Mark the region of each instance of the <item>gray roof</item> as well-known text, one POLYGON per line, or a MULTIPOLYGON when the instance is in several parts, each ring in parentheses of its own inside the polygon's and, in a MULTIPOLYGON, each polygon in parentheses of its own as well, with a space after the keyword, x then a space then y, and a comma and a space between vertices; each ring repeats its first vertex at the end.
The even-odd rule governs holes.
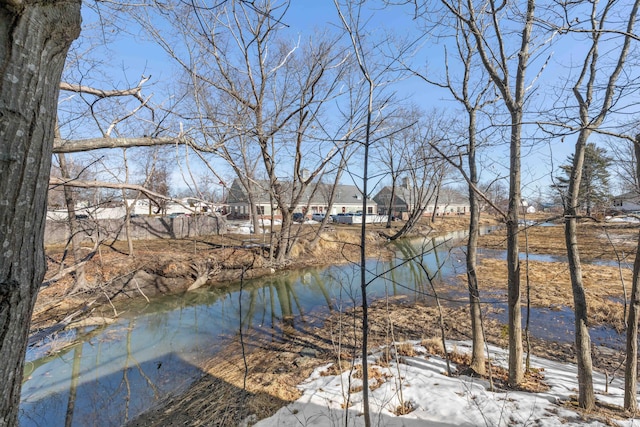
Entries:
MULTIPOLYGON (((438 205, 460 204, 464 205, 469 203, 468 196, 456 190, 446 187, 440 189, 438 196, 438 205)), ((414 199, 417 197, 414 193, 412 189, 404 186, 396 186, 394 194, 394 206, 405 204, 408 206, 414 204, 414 199)), ((392 190, 391 186, 385 186, 374 197, 379 204, 388 204, 390 195, 392 190)), ((435 203, 435 194, 430 197, 430 204, 435 203)))

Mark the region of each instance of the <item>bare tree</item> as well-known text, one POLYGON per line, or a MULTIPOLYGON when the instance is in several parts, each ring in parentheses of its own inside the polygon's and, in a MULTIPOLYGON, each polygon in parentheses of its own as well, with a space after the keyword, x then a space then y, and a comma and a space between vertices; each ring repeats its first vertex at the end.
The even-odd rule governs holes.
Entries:
POLYGON ((418 118, 405 109, 400 109, 397 114, 397 117, 390 120, 392 123, 389 127, 389 136, 380 138, 379 142, 374 147, 371 160, 375 160, 383 166, 382 177, 390 179, 389 191, 384 193, 389 195, 387 200, 379 200, 379 202, 384 204, 384 212, 387 216, 387 221, 386 228, 391 228, 391 224, 394 214, 394 206, 397 196, 396 191, 402 174, 405 168, 405 162, 409 156, 406 155, 410 129, 417 125, 418 118))
POLYGON ((461 30, 467 32, 474 41, 478 56, 490 79, 499 93, 502 102, 508 113, 510 159, 509 204, 506 217, 507 235, 508 303, 509 333, 509 383, 514 387, 524 380, 522 332, 521 296, 518 228, 521 197, 521 154, 523 121, 526 96, 526 74, 529 64, 536 5, 535 0, 529 0, 522 7, 511 4, 497 3, 492 0, 478 4, 463 1, 453 2, 442 0, 444 7, 459 22, 461 30))
MULTIPOLYGON (((390 38, 377 45, 367 37, 365 26, 367 19, 363 2, 357 2, 334 0, 334 5, 355 59, 356 72, 360 77, 358 86, 365 95, 358 109, 353 110, 365 125, 362 137, 358 142, 362 151, 362 173, 358 173, 362 183, 362 211, 365 216, 367 212, 367 201, 369 197, 369 163, 371 146, 380 136, 379 126, 386 121, 380 119, 385 116, 391 97, 384 97, 384 83, 396 80, 400 77, 394 69, 394 65, 399 63, 399 59, 408 54, 408 46, 394 46, 390 55, 377 55, 375 49, 389 44, 390 38)), ((364 419, 365 426, 371 426, 371 417, 369 405, 368 368, 367 358, 368 354, 368 337, 369 331, 368 312, 366 242, 367 221, 363 218, 361 226, 360 247, 360 292, 362 312, 362 368, 364 419)))
POLYGON ((599 1, 593 2, 582 11, 589 17, 576 26, 574 22, 566 22, 566 31, 578 31, 588 37, 590 45, 572 90, 578 108, 577 135, 573 156, 573 161, 564 208, 565 226, 565 237, 574 302, 575 322, 575 339, 578 367, 579 393, 579 406, 591 410, 595 404, 592 376, 591 344, 588 327, 587 308, 577 236, 579 201, 586 147, 590 136, 602 125, 615 103, 619 101, 624 91, 624 85, 619 85, 619 79, 624 72, 624 68, 634 37, 633 33, 640 1, 636 0, 628 8, 626 13, 621 14, 618 3, 614 1, 606 1, 602 6, 599 1), (615 50, 607 49, 607 55, 601 56, 600 49, 607 41, 606 36, 617 33, 621 34, 622 39, 615 50), (619 16, 627 16, 622 23, 624 28, 614 28, 611 32, 609 26, 619 25, 619 16))
POLYGON ((189 40, 186 57, 176 51, 175 46, 151 26, 147 27, 154 38, 183 68, 190 78, 200 101, 214 100, 220 108, 211 108, 212 101, 201 110, 207 112, 206 128, 211 137, 207 149, 220 153, 225 160, 233 159, 232 167, 248 190, 262 173, 268 184, 259 190, 268 191, 283 219, 276 243, 275 262, 283 262, 288 256, 295 240, 292 233, 292 213, 303 202, 302 198, 310 184, 318 179, 325 167, 352 138, 333 138, 328 142, 322 137, 331 133, 320 120, 332 98, 339 95, 339 87, 348 57, 342 51, 334 38, 319 34, 310 39, 292 44, 280 38, 289 2, 265 2, 260 11, 251 3, 236 0, 204 7, 175 2, 166 4, 166 13, 177 33, 189 40), (240 176, 250 171, 222 146, 231 141, 237 147, 257 147, 261 167, 254 176, 240 176), (223 140, 214 140, 221 135, 223 140))
POLYGON ((638 194, 640 194, 640 184, 636 172, 638 160, 635 153, 635 143, 633 139, 627 139, 611 138, 608 143, 609 151, 613 160, 614 170, 613 174, 617 178, 618 190, 622 193, 628 192, 638 194))
POLYGON ((479 194, 479 167, 477 159, 477 153, 481 136, 478 124, 478 115, 484 108, 499 100, 491 92, 491 84, 479 63, 480 59, 477 55, 476 42, 469 32, 464 30, 459 19, 455 19, 455 54, 451 57, 446 49, 444 57, 445 75, 444 81, 437 81, 427 75, 418 73, 419 77, 432 85, 446 89, 457 102, 462 105, 467 117, 466 128, 462 135, 463 143, 457 146, 459 150, 447 159, 463 176, 467 182, 470 212, 466 258, 467 275, 472 333, 472 355, 471 368, 481 375, 485 375, 485 344, 477 272, 477 248, 479 233, 480 206, 483 198, 487 198, 486 194, 479 194), (460 66, 459 77, 451 68, 450 61, 460 66), (462 158, 466 158, 466 168, 463 162, 462 158))
MULTIPOLYGON (((69 227, 72 250, 74 262, 78 266, 74 273, 75 284, 70 292, 74 293, 83 289, 87 286, 84 266, 82 263, 81 239, 79 235, 80 229, 76 216, 75 205, 76 201, 73 189, 67 186, 63 186, 63 191, 65 200, 65 204, 67 208, 67 220, 69 227)), ((57 155, 62 178, 68 181, 71 177, 65 154, 61 153, 57 155)))
POLYGON ((408 140, 404 141, 407 146, 405 161, 407 165, 403 171, 404 181, 401 189, 408 204, 409 204, 406 221, 398 231, 388 238, 395 240, 404 237, 413 231, 425 214, 429 206, 433 206, 435 212, 437 206, 439 194, 445 178, 449 171, 449 166, 439 153, 448 151, 445 135, 451 123, 440 119, 440 112, 433 111, 427 115, 420 118, 419 124, 413 127, 408 140))
MULTIPOLYGON (((625 381, 624 404, 624 408, 632 413, 638 412, 637 393, 638 348, 638 323, 640 320, 640 235, 639 233, 638 244, 633 269, 632 287, 627 322, 626 349, 625 381)), ((636 136, 635 155, 637 159, 640 154, 640 135, 636 136)), ((640 180, 640 165, 636 164, 636 179, 640 180)))
MULTIPOLYGON (((365 48, 361 34, 362 28, 360 19, 361 5, 354 6, 348 3, 344 8, 337 0, 333 1, 345 31, 351 43, 351 47, 356 57, 357 65, 364 80, 367 94, 367 102, 365 111, 366 125, 364 139, 361 143, 364 151, 364 159, 362 176, 363 216, 367 214, 367 202, 368 168, 372 123, 374 112, 374 94, 377 84, 374 77, 371 73, 365 54, 365 48)), ((371 418, 369 402, 368 344, 369 325, 368 316, 368 304, 366 270, 366 221, 363 217, 361 229, 360 248, 360 293, 362 312, 362 344, 361 353, 363 392, 363 409, 365 427, 371 427, 371 418)))

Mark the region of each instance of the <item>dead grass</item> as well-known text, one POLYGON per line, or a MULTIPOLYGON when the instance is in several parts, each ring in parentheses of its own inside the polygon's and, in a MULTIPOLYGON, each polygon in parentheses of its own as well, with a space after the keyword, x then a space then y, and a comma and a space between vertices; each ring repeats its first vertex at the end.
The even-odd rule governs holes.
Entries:
POLYGON ((340 359, 332 364, 325 370, 320 373, 321 376, 336 376, 341 374, 353 368, 352 362, 344 359, 340 359))
POLYGON ((441 338, 431 337, 430 338, 426 338, 421 341, 421 345, 425 348, 428 353, 434 355, 444 356, 444 348, 441 338))
MULTIPOLYGON (((372 366, 368 366, 367 370, 368 374, 369 385, 369 389, 373 391, 377 389, 383 385, 391 376, 381 371, 378 367, 372 366)), ((352 376, 355 379, 363 380, 363 368, 361 364, 355 365, 355 370, 352 376)), ((363 385, 356 385, 351 387, 354 389, 358 389, 357 392, 362 391, 363 385)))
POLYGON ((405 342, 394 345, 398 356, 400 356, 413 357, 417 355, 413 344, 408 342, 405 342))
MULTIPOLYGON (((624 329, 623 308, 624 292, 620 277, 620 271, 627 287, 631 285, 632 271, 627 268, 620 270, 616 267, 604 266, 589 264, 582 264, 583 280, 589 312, 589 319, 592 324, 608 324, 620 331, 624 329)), ((535 307, 559 308, 566 307, 573 308, 572 288, 567 263, 529 261, 529 272, 531 304, 535 307)), ((477 269, 481 289, 499 291, 506 296, 507 286, 507 278, 506 261, 494 259, 482 259, 477 269)), ((524 298, 526 283, 526 267, 523 262, 521 266, 521 281, 524 298)), ((466 281, 466 275, 460 275, 460 281, 466 281)))
MULTIPOLYGON (((169 400, 137 421, 137 426, 192 425, 237 425, 237 422, 218 424, 216 417, 223 413, 230 420, 239 420, 253 413, 260 419, 271 415, 281 407, 299 396, 298 384, 308 377, 313 369, 334 360, 334 364, 328 368, 327 375, 336 375, 352 368, 351 363, 345 358, 338 367, 331 334, 338 322, 342 325, 343 348, 346 353, 358 345, 354 331, 359 331, 361 327, 359 320, 353 321, 349 314, 335 313, 325 321, 325 327, 294 331, 278 336, 270 334, 245 337, 251 344, 247 358, 247 390, 242 392, 245 370, 238 343, 230 345, 227 351, 211 360, 205 369, 206 376, 182 395, 169 400), (317 358, 300 357, 301 349, 310 347, 316 349, 317 358), (223 385, 225 391, 212 395, 210 391, 223 385), (198 424, 190 424, 189 419, 198 420, 198 424)), ((436 308, 418 304, 404 304, 401 299, 391 304, 384 302, 375 303, 370 306, 369 317, 371 325, 370 345, 391 348, 388 333, 389 319, 393 319, 394 335, 402 340, 417 340, 432 354, 443 356, 437 320, 438 312, 436 308)), ((467 309, 445 309, 445 323, 447 340, 466 340, 469 328, 469 318, 467 309)), ((563 345, 532 339, 534 354, 558 360, 575 362, 572 344, 563 345)), ((506 348, 506 342, 501 336, 501 324, 485 318, 485 325, 488 341, 506 348)), ((594 367, 613 369, 619 362, 608 353, 600 354, 596 348, 594 354, 594 367)), ((543 371, 532 370, 532 376, 525 381, 524 388, 531 391, 544 390, 543 371)), ((374 389, 387 380, 381 370, 369 368, 370 388, 374 389)), ((507 371, 494 366, 492 369, 497 386, 506 389, 507 371)), ((460 366, 470 361, 470 357, 453 350, 451 357, 460 366)), ((355 374, 361 378, 362 369, 360 364, 359 373, 355 374)), ((360 314, 358 308, 351 313, 360 314)), ((352 393, 362 390, 356 387, 352 393)))
POLYGON ((409 401, 405 401, 402 405, 397 406, 393 412, 396 416, 401 416, 406 415, 414 411, 415 409, 413 404, 409 401))
MULTIPOLYGON (((581 256, 584 260, 595 259, 617 259, 617 257, 628 258, 634 256, 638 238, 638 226, 621 223, 605 223, 581 222, 578 227, 578 240, 581 256)), ((564 226, 560 223, 555 226, 528 227, 525 235, 524 228, 520 235, 521 248, 525 248, 525 239, 528 239, 530 253, 536 253, 556 255, 566 255, 566 246, 564 238, 564 226)), ((479 246, 497 249, 506 249, 506 229, 501 229, 480 237, 479 246)))

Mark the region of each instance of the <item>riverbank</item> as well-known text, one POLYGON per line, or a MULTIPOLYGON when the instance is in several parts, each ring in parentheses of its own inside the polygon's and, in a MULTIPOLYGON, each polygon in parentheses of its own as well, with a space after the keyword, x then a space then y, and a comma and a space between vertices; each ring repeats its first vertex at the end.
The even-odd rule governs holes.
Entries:
MULTIPOLYGON (((133 425, 236 425, 243 421, 264 418, 299 396, 298 384, 317 366, 351 358, 359 347, 358 309, 349 313, 333 313, 329 319, 313 317, 313 313, 305 313, 304 322, 297 322, 294 330, 286 320, 267 330, 258 327, 251 336, 243 336, 242 342, 235 341, 220 355, 197 367, 203 376, 182 394, 158 402, 154 408, 133 421, 133 425)), ((197 262, 214 258, 213 254, 226 254, 230 257, 219 264, 224 265, 217 274, 240 269, 247 274, 273 274, 274 266, 256 263, 262 256, 263 249, 255 245, 247 248, 237 242, 248 240, 249 236, 232 236, 237 241, 217 242, 136 242, 136 257, 132 259, 121 250, 102 253, 101 274, 109 273, 115 277, 107 284, 130 274, 128 282, 136 285, 112 300, 113 306, 103 303, 102 308, 114 309, 114 313, 96 310, 104 318, 112 316, 133 299, 144 302, 144 297, 155 288, 160 292, 182 292, 195 278, 197 262), (161 287, 156 281, 145 287, 143 272, 164 277, 161 287), (137 263, 144 267, 136 269, 137 263)), ((409 339, 421 340, 439 336, 438 315, 434 308, 420 303, 413 305, 403 298, 377 302, 371 310, 371 346, 409 339)), ((296 257, 293 262, 277 267, 284 269, 355 262, 359 259, 358 228, 333 227, 314 250, 303 242, 295 250, 296 257)), ((562 315, 571 303, 570 288, 558 286, 560 278, 566 276, 566 266, 559 260, 557 269, 549 268, 551 264, 546 260, 530 262, 529 278, 535 278, 532 295, 534 305, 558 310, 562 315)), ((494 231, 482 240, 482 246, 491 248, 491 255, 481 258, 481 292, 496 302, 504 298, 506 281, 506 267, 500 253, 506 240, 503 231, 494 231)), ((631 229, 616 226, 604 231, 601 226, 590 230, 584 253, 602 251, 606 242, 622 242, 611 254, 632 253, 631 229)), ((444 318, 447 339, 466 340, 470 329, 467 310, 463 307, 446 307, 444 318)), ((546 230, 537 234, 538 227, 527 231, 531 253, 543 255, 545 247, 561 247, 562 227, 539 227, 546 230)), ((557 360, 572 361, 571 339, 560 342, 546 341, 534 336, 532 346, 534 353, 557 360)), ((499 322, 501 307, 486 304, 485 318, 489 341, 501 347, 505 346, 506 328, 499 322)), ((618 294, 607 290, 623 288, 615 285, 617 267, 607 266, 593 270, 603 290, 599 297, 604 301, 623 300, 618 294), (612 269, 607 277, 600 274, 606 269, 612 269)), ((613 375, 620 373, 623 358, 618 352, 598 346, 595 350, 595 366, 613 375)), ((386 259, 389 255, 382 229, 373 229, 367 237, 370 258, 386 259)), ((466 228, 466 217, 454 217, 441 220, 439 233, 433 232, 429 236, 466 228)), ((465 274, 455 278, 464 290, 465 274)), ((225 286, 224 282, 211 281, 208 286, 225 286)), ((311 227, 304 225, 301 230, 312 231, 311 227)), ((425 233, 432 228, 423 225, 425 233)))
MULTIPOLYGON (((152 409, 131 422, 128 426, 233 426, 269 417, 282 407, 300 397, 302 392, 298 387, 317 367, 329 364, 347 369, 351 360, 358 357, 361 330, 360 309, 343 313, 335 313, 323 322, 323 327, 310 326, 300 330, 289 330, 274 339, 272 335, 257 331, 245 340, 248 344, 243 348, 239 342, 234 343, 208 363, 204 370, 205 374, 184 393, 164 399, 152 409)), ((369 345, 373 348, 410 340, 431 341, 438 345, 440 335, 438 311, 435 307, 400 299, 372 303, 369 313, 370 328, 369 345)), ((446 307, 443 312, 446 340, 469 340, 470 321, 467 308, 452 309, 446 307)), ((558 361, 575 363, 572 344, 552 342, 531 338, 531 354, 558 361)), ((594 348, 594 367, 619 378, 623 373, 619 370, 624 355, 605 348, 594 348)), ((504 326, 495 320, 486 320, 487 341, 505 349, 507 344, 504 326)), ((494 382, 507 390, 505 372, 494 368, 494 382)), ((537 391, 540 378, 531 377, 523 386, 524 390, 537 391)), ((460 371, 464 371, 464 361, 457 360, 460 371)))
MULTIPOLYGON (((210 287, 227 287, 228 283, 270 275, 279 271, 348 263, 358 263, 360 258, 360 225, 333 225, 321 231, 319 239, 313 243, 319 224, 295 224, 296 241, 291 252, 292 256, 284 263, 269 262, 268 235, 225 234, 191 239, 155 240, 134 241, 132 256, 126 242, 114 242, 110 245, 102 245, 84 264, 86 286, 81 289, 74 289, 74 274, 67 274, 52 281, 74 261, 66 246, 47 246, 48 271, 44 282, 51 282, 39 292, 31 324, 31 336, 45 335, 49 328, 73 326, 73 322, 91 322, 97 325, 112 321, 120 306, 132 300, 152 298, 159 295, 184 293, 198 280, 210 287)), ((386 236, 398 230, 403 223, 394 222, 390 230, 379 224, 368 225, 366 253, 369 258, 387 259, 394 255, 389 249, 386 236)), ((439 235, 454 230, 464 229, 468 221, 467 217, 439 217, 435 222, 425 221, 413 232, 413 236, 439 235)), ((497 224, 494 218, 485 218, 483 224, 497 224)), ((94 248, 83 249, 85 254, 94 248)))
MULTIPOLYGON (((358 355, 360 327, 359 308, 346 313, 334 313, 327 319, 312 320, 302 329, 281 331, 276 337, 256 330, 254 336, 244 337, 245 347, 236 341, 222 354, 210 361, 204 369, 205 375, 184 393, 168 398, 132 422, 130 426, 195 425, 239 425, 268 417, 281 407, 298 398, 301 393, 297 386, 308 377, 317 366, 349 360, 358 355), (322 323, 323 327, 315 327, 314 323, 322 323)), ((426 340, 440 336, 438 309, 419 302, 399 298, 376 302, 370 307, 370 347, 389 345, 391 341, 426 340)), ((616 265, 587 265, 583 267, 593 323, 619 328, 623 311, 622 299, 624 292, 620 278, 630 284, 629 258, 621 269, 616 265)), ((532 306, 559 310, 572 306, 571 291, 566 262, 551 262, 546 261, 523 262, 523 285, 529 279, 532 306)), ((604 228, 600 225, 586 224, 580 235, 584 258, 615 260, 622 254, 633 254, 636 243, 634 235, 638 228, 622 225, 604 228)), ((478 270, 482 291, 491 293, 494 298, 506 292, 506 264, 503 259, 483 257, 478 270)), ((528 230, 527 239, 532 254, 563 254, 563 233, 560 227, 538 227, 528 230)), ((531 336, 530 351, 538 356, 562 362, 576 363, 571 338, 563 342, 545 340, 531 336)), ((471 328, 467 307, 445 307, 443 315, 444 330, 447 340, 468 340, 471 328)), ((608 374, 610 378, 623 376, 624 352, 601 346, 593 346, 593 360, 595 369, 608 374)), ((485 328, 489 342, 503 348, 507 346, 505 326, 490 314, 497 309, 487 305, 485 309, 485 328)), ((504 231, 496 231, 482 238, 481 246, 497 251, 503 250, 506 241, 504 231)), ((462 274, 456 279, 464 284, 465 278, 462 274)), ((603 415, 600 410, 591 415, 603 415)))

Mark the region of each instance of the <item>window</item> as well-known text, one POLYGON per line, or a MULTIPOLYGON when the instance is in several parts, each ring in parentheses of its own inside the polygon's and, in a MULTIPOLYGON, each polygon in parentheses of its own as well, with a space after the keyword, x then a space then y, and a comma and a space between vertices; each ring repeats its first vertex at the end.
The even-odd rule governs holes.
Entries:
POLYGON ((265 207, 263 206, 258 206, 256 207, 257 211, 257 214, 260 215, 264 215, 265 213, 265 207))
POLYGON ((367 214, 373 214, 373 207, 367 207, 367 214))

